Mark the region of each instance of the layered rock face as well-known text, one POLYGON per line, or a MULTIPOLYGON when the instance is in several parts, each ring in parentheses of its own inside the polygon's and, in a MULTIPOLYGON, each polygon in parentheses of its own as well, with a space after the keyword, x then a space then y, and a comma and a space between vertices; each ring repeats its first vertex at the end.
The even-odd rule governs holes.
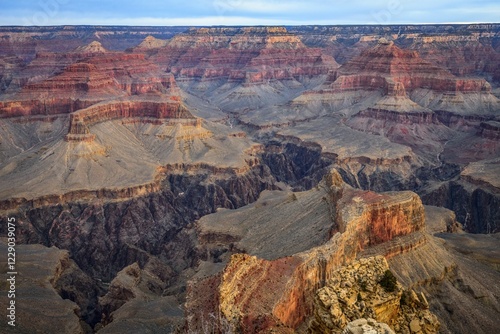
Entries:
MULTIPOLYGON (((479 131, 481 120, 492 119, 498 107, 498 99, 491 94, 490 84, 483 80, 463 80, 455 77, 445 70, 419 57, 416 51, 406 51, 395 46, 393 42, 381 40, 378 45, 365 51, 342 66, 324 84, 294 100, 296 106, 313 105, 314 99, 319 99, 330 108, 340 111, 350 118, 346 123, 349 127, 369 133, 380 134, 394 142, 409 146, 420 156, 434 164, 444 150, 443 141, 449 141, 462 135, 449 130, 469 131, 472 127, 479 131), (478 113, 484 115, 475 120, 470 115, 478 113), (453 121, 445 121, 441 114, 447 114, 453 121)), ((477 145, 484 145, 489 147, 495 143, 478 140, 477 145)), ((485 152, 485 158, 492 157, 485 152)))
MULTIPOLYGON (((423 60, 419 57, 417 52, 412 52, 400 49, 391 42, 381 38, 378 45, 365 51, 359 56, 354 58, 340 68, 330 80, 333 82, 339 78, 345 76, 333 87, 340 90, 363 89, 380 89, 383 84, 384 77, 398 77, 398 81, 402 86, 408 90, 412 90, 423 85, 429 86, 432 89, 446 89, 440 81, 436 78, 432 81, 431 75, 435 77, 442 77, 446 80, 451 78, 451 75, 446 71, 423 60)), ((389 92, 389 83, 386 83, 386 88, 389 92)))
POLYGON ((180 122, 193 127, 201 127, 201 120, 194 117, 183 105, 176 101, 162 101, 142 101, 108 102, 96 105, 83 109, 71 114, 69 131, 65 138, 68 140, 78 140, 83 138, 90 133, 88 128, 98 123, 115 119, 130 118, 150 118, 159 122, 163 119, 172 119, 172 123, 179 119, 180 122))
POLYGON ((156 65, 146 60, 143 54, 136 54, 111 52, 103 48, 99 42, 94 42, 67 53, 61 53, 43 52, 37 53, 36 58, 20 71, 14 74, 6 91, 13 93, 25 86, 34 84, 26 89, 35 92, 44 87, 52 87, 52 93, 57 93, 57 88, 49 82, 63 81, 62 86, 66 81, 70 86, 72 81, 78 81, 78 77, 72 78, 72 69, 68 67, 69 74, 58 77, 69 65, 76 63, 89 63, 96 66, 96 70, 92 69, 96 74, 105 75, 115 79, 118 83, 118 87, 130 94, 138 94, 153 91, 164 89, 174 88, 175 82, 172 75, 161 72, 156 65), (49 79, 48 83, 42 82, 49 79), (37 84, 43 85, 38 88, 37 84))
POLYGON ((122 94, 116 85, 112 77, 98 71, 95 65, 84 63, 70 65, 66 67, 63 73, 41 82, 25 85, 22 91, 9 100, 0 102, 0 106, 3 116, 38 115, 40 114, 45 115, 68 113, 88 106, 92 104, 103 100, 110 96, 118 96, 122 94))
POLYGON ((334 59, 318 49, 306 47, 297 36, 291 34, 283 27, 251 27, 247 28, 210 28, 192 29, 185 33, 176 36, 157 49, 156 42, 148 53, 152 54, 151 59, 173 73, 181 84, 192 93, 217 101, 227 108, 241 108, 245 105, 255 105, 256 101, 266 105, 275 100, 277 96, 268 96, 269 101, 259 99, 259 95, 266 94, 265 89, 261 92, 253 86, 264 86, 286 95, 306 88, 314 77, 321 77, 338 66, 334 59), (229 99, 240 103, 225 106, 224 102, 229 99), (243 87, 236 87, 242 83, 243 87))
POLYGON ((438 94, 457 96, 455 104, 459 105, 462 99, 469 100, 477 95, 481 96, 485 94, 485 98, 491 100, 492 105, 490 106, 476 105, 480 112, 490 112, 498 107, 498 100, 491 95, 491 86, 486 80, 457 78, 448 71, 420 57, 417 51, 404 50, 398 47, 391 41, 381 38, 376 46, 366 50, 343 65, 336 71, 334 71, 322 86, 315 92, 311 92, 317 94, 368 91, 379 91, 382 95, 410 97, 423 107, 431 107, 435 108, 439 105, 442 109, 450 108, 450 102, 438 94), (422 97, 423 90, 433 92, 432 97, 422 97))
POLYGON ((418 50, 423 58, 448 69, 454 74, 460 76, 465 76, 484 75, 494 79, 499 80, 496 76, 497 70, 493 64, 498 64, 499 60, 498 52, 494 50, 494 45, 484 42, 491 38, 495 35, 494 34, 485 32, 475 32, 467 36, 456 35, 444 36, 426 36, 428 37, 415 36, 409 37, 405 40, 405 44, 410 42, 409 49, 418 50), (445 49, 449 52, 446 57, 439 51, 445 49))
POLYGON ((470 74, 488 75, 491 66, 497 58, 493 51, 498 51, 498 45, 497 41, 500 34, 499 25, 494 24, 442 25, 396 25, 348 26, 304 26, 289 27, 290 31, 299 35, 304 43, 311 47, 321 47, 329 51, 339 63, 343 64, 359 54, 363 49, 373 46, 381 37, 394 41, 398 46, 415 50, 421 53, 423 58, 447 68, 454 74, 459 76, 470 74))
MULTIPOLYGON (((294 249, 290 243, 279 253, 273 253, 271 249, 276 243, 269 240, 248 242, 264 232, 260 229, 240 229, 237 215, 224 226, 217 227, 202 219, 201 226, 201 239, 208 243, 204 247, 211 249, 219 243, 231 243, 225 245, 226 250, 243 250, 251 254, 233 255, 218 279, 219 283, 216 290, 202 290, 219 301, 221 315, 235 328, 239 328, 244 332, 259 332, 284 326, 289 330, 297 328, 312 313, 312 303, 314 292, 325 284, 325 280, 331 277, 333 270, 355 258, 357 253, 364 248, 377 245, 398 237, 416 233, 423 228, 424 220, 423 208, 416 194, 394 194, 378 195, 370 192, 364 193, 343 186, 340 175, 335 171, 325 177, 324 190, 311 190, 305 197, 322 195, 327 204, 315 214, 324 210, 326 217, 320 220, 326 225, 322 230, 333 237, 324 243, 312 248, 294 249), (260 259, 252 254, 264 255, 264 259, 260 259)), ((274 229, 284 230, 291 234, 286 237, 301 246, 301 238, 308 237, 299 233, 300 219, 293 223, 282 216, 278 217, 275 209, 281 205, 274 202, 261 219, 274 219, 266 223, 274 229), (277 227, 281 224, 287 227, 277 227)), ((199 308, 196 298, 193 294, 188 300, 189 314, 195 316, 188 324, 192 330, 202 327, 198 312, 211 312, 199 308)), ((300 195, 288 200, 299 208, 302 201, 300 195)), ((191 290, 201 292, 196 288, 205 286, 203 281, 192 283, 191 290)), ((248 214, 242 210, 241 215, 248 214)))
POLYGON ((145 59, 145 55, 139 54, 115 53, 107 53, 96 56, 93 60, 100 72, 107 73, 117 81, 121 89, 128 93, 133 95, 144 94, 150 92, 165 92, 172 91, 176 93, 176 85, 174 77, 170 74, 162 72, 157 65, 145 59))
POLYGON ((28 78, 21 77, 17 79, 22 88, 16 93, 16 87, 9 88, 14 92, 4 97, 0 105, 3 116, 8 116, 70 113, 79 109, 85 108, 93 104, 122 96, 137 95, 151 93, 175 96, 179 94, 174 77, 170 74, 162 73, 158 66, 146 60, 144 55, 109 52, 98 42, 93 42, 88 45, 78 48, 71 53, 65 54, 41 54, 21 73, 28 78), (53 60, 55 65, 49 66, 53 60))

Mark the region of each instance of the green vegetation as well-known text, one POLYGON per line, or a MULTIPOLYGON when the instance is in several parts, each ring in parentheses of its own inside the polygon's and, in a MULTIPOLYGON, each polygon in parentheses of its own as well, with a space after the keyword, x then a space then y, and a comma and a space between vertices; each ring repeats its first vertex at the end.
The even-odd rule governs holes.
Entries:
POLYGON ((400 305, 409 305, 409 299, 408 292, 404 291, 401 297, 400 301, 400 305))
POLYGON ((394 292, 396 288, 397 284, 397 280, 393 273, 389 270, 386 270, 383 277, 382 278, 378 283, 383 287, 386 292, 394 292))

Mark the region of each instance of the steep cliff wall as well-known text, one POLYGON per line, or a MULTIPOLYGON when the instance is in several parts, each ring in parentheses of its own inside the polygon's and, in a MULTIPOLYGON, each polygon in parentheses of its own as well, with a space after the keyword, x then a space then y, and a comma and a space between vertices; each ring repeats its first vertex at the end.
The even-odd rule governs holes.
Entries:
POLYGON ((152 101, 117 101, 115 102, 107 102, 92 106, 88 108, 79 110, 70 115, 70 126, 67 139, 77 138, 72 135, 84 135, 88 133, 88 128, 97 123, 114 119, 122 118, 136 117, 158 119, 181 119, 192 126, 200 126, 201 120, 196 120, 184 105, 177 101, 166 102, 152 101), (191 119, 191 125, 189 122, 191 119))
POLYGON ((119 97, 152 93, 159 95, 164 94, 180 101, 178 88, 172 74, 161 71, 157 65, 145 59, 145 54, 109 52, 103 48, 99 42, 93 42, 66 54, 52 53, 42 53, 13 80, 18 82, 19 90, 14 87, 8 87, 12 94, 4 97, 0 105, 3 117, 23 115, 70 113, 77 110, 105 100, 113 100, 119 97))
MULTIPOLYGON (((124 197, 115 195, 115 200, 108 199, 104 202, 93 194, 88 197, 82 197, 75 193, 73 198, 57 197, 53 201, 47 200, 40 203, 21 201, 15 209, 19 224, 19 243, 39 243, 56 246, 70 251, 73 257, 82 269, 94 276, 109 280, 123 267, 137 261, 141 264, 152 254, 162 254, 182 267, 194 260, 186 255, 185 260, 171 248, 162 246, 166 240, 173 242, 186 225, 202 215, 213 212, 219 207, 235 208, 255 201, 261 191, 273 187, 266 169, 257 165, 244 174, 227 177, 223 175, 212 181, 209 174, 202 172, 196 175, 171 174, 159 189, 146 189, 139 193, 133 193, 123 190, 124 197), (197 206, 197 211, 190 210, 197 206)), ((12 211, 2 211, 2 219, 6 219, 7 212, 13 215, 12 211)))
MULTIPOLYGON (((86 333, 89 327, 79 321, 83 318, 90 322, 95 321, 95 309, 91 306, 87 309, 88 305, 96 301, 99 290, 94 281, 80 270, 70 258, 68 252, 54 248, 50 248, 40 245, 19 245, 15 246, 17 258, 16 265, 17 273, 14 288, 15 298, 9 300, 15 301, 15 330, 20 333, 36 332, 42 328, 46 331, 57 332, 76 333, 81 334, 86 333), (78 290, 85 289, 85 294, 78 290)), ((6 253, 8 249, 6 239, 2 238, 0 242, 0 249, 6 253)), ((2 305, 9 305, 6 292, 0 298, 2 305)), ((2 290, 8 291, 10 286, 2 284, 2 290)))
POLYGON ((422 200, 427 204, 443 206, 452 210, 456 213, 458 221, 463 225, 465 230, 472 233, 497 233, 500 227, 496 218, 499 214, 498 209, 500 201, 498 191, 498 189, 493 189, 489 187, 479 186, 474 182, 470 182, 466 179, 461 179, 455 181, 451 181, 443 184, 422 194, 422 200))
MULTIPOLYGON (((278 326, 297 328, 312 312, 312 302, 315 291, 324 285, 336 268, 354 259, 359 251, 367 247, 379 244, 397 237, 417 232, 423 228, 424 222, 423 208, 417 195, 411 193, 378 195, 374 193, 352 190, 343 186, 340 175, 335 171, 325 179, 326 191, 325 200, 330 203, 329 216, 332 231, 340 231, 323 245, 286 257, 270 261, 247 255, 233 255, 222 274, 220 284, 217 291, 221 314, 236 328, 240 328, 245 332, 258 332, 278 326)), ((191 323, 192 329, 199 328, 199 323, 191 323)), ((286 216, 279 219, 286 221, 286 216)), ((191 288, 197 287, 195 282, 191 288)), ((245 249, 251 253, 252 249, 245 249)))

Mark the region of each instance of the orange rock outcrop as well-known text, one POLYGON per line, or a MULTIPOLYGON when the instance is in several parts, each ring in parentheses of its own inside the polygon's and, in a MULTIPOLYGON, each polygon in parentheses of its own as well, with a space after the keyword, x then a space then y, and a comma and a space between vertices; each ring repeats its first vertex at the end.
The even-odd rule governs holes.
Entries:
MULTIPOLYGON (((355 190, 343 185, 339 174, 335 170, 324 179, 329 195, 325 200, 329 202, 332 221, 332 231, 336 232, 328 242, 321 246, 290 256, 274 260, 263 260, 251 255, 241 254, 233 255, 225 269, 218 277, 219 284, 215 293, 219 301, 218 310, 224 318, 228 320, 234 328, 241 328, 244 333, 260 333, 270 329, 283 328, 293 330, 312 314, 313 301, 315 292, 322 287, 336 269, 355 259, 358 252, 368 247, 378 245, 400 236, 406 236, 424 229, 424 210, 419 196, 411 192, 377 194, 372 192, 355 190)), ((195 290, 199 286, 203 286, 203 282, 194 282, 190 288, 195 290)), ((196 327, 196 322, 192 321, 191 326, 196 327)))

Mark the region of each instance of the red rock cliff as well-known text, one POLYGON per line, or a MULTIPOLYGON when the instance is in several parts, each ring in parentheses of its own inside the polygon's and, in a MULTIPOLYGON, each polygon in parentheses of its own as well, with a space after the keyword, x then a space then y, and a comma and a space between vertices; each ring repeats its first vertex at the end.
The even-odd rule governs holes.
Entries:
MULTIPOLYGON (((244 333, 257 333, 279 328, 284 332, 295 330, 312 312, 312 306, 315 292, 324 285, 336 268, 352 261, 360 250, 389 241, 398 236, 403 236, 418 232, 424 227, 424 209, 418 195, 410 192, 379 194, 351 189, 342 185, 338 173, 334 172, 325 178, 329 196, 325 199, 330 203, 332 216, 335 222, 332 230, 339 230, 326 244, 295 255, 271 261, 260 259, 254 256, 239 254, 233 256, 219 278, 219 285, 215 293, 219 302, 218 309, 223 317, 235 328, 242 328, 244 333)), ((188 305, 195 305, 196 301, 188 301, 188 305)), ((197 283, 189 288, 196 289, 197 283)), ((194 321, 190 326, 197 327, 194 321)))
POLYGON ((331 74, 331 77, 327 80, 334 91, 359 90, 357 89, 374 90, 383 88, 387 94, 392 91, 392 82, 399 83, 407 92, 419 88, 424 88, 442 92, 491 92, 491 87, 484 79, 458 79, 448 71, 420 57, 417 51, 405 50, 401 49, 390 42, 382 40, 378 45, 362 52, 359 56, 355 57, 331 74))

